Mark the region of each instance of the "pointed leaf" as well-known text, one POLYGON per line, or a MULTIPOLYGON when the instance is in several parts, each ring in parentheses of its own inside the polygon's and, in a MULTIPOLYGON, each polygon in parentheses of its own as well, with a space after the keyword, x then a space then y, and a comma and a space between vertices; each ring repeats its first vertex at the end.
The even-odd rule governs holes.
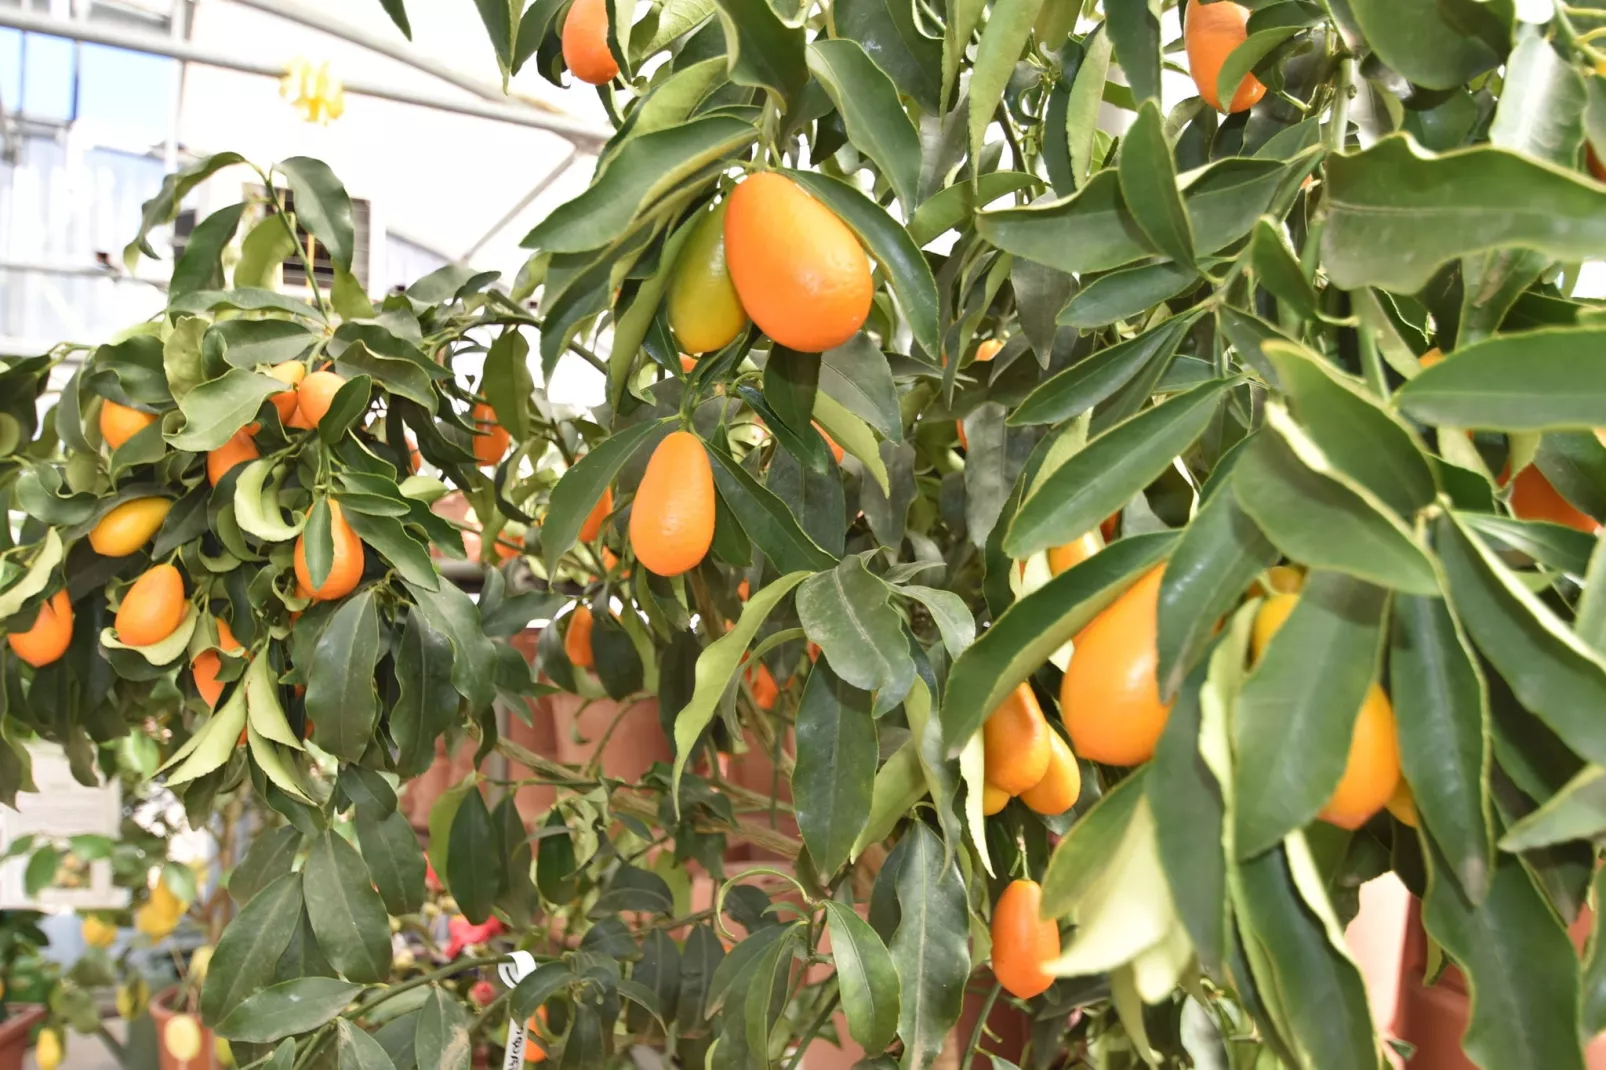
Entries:
POLYGON ((824 903, 840 991, 851 1037, 867 1051, 882 1051, 889 1045, 896 1034, 899 1019, 898 974, 891 955, 875 931, 848 906, 829 900, 824 903))
POLYGON ((358 852, 333 831, 326 831, 312 846, 302 872, 307 912, 320 947, 331 963, 350 981, 374 983, 382 981, 389 975, 391 958, 389 921, 378 893, 373 889, 367 868, 358 852))
POLYGON ((841 681, 828 663, 821 663, 809 673, 796 715, 797 761, 791 778, 798 826, 817 869, 824 874, 834 873, 846 862, 870 812, 877 753, 876 733, 870 694, 841 681))
POLYGON ((928 1070, 940 1054, 945 1036, 959 1021, 966 981, 972 968, 968 949, 969 925, 964 881, 938 836, 921 822, 912 823, 906 835, 910 841, 897 877, 897 897, 902 916, 889 947, 899 980, 900 998, 898 1032, 905 1045, 903 1064, 907 1070, 928 1070))

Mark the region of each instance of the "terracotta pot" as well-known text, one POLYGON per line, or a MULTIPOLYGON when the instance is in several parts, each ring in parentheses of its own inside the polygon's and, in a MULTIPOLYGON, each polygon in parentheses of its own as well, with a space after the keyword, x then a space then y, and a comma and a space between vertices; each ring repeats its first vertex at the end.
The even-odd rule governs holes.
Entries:
MULTIPOLYGON (((149 1005, 149 1011, 155 1024, 159 1070, 218 1070, 213 1054, 214 1039, 211 1031, 203 1027, 200 1031, 201 1038, 200 1053, 195 1059, 180 1061, 169 1054, 165 1040, 167 1026, 177 1013, 171 1005, 181 990, 175 987, 166 990, 153 997, 149 1005)), ((193 1016, 199 1026, 200 1018, 198 1013, 193 1016)))
POLYGON ((581 710, 584 700, 575 695, 559 693, 545 699, 551 714, 558 761, 583 766, 591 760, 602 737, 617 717, 622 718, 607 740, 600 763, 604 776, 637 782, 655 762, 671 761, 670 746, 659 721, 657 700, 643 700, 622 712, 618 704, 606 699, 594 701, 581 710))
POLYGON ((45 1007, 34 1005, 13 1004, 8 1009, 8 1016, 0 1025, 0 1070, 22 1070, 24 1057, 28 1051, 31 1029, 46 1015, 45 1007))

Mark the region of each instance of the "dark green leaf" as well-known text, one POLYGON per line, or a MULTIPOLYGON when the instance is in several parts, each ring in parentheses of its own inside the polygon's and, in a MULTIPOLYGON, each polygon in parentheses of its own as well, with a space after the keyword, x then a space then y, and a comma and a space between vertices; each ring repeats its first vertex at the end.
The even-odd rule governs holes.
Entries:
POLYGON ((263 364, 274 365, 301 357, 318 341, 318 337, 303 323, 286 319, 232 319, 217 324, 209 329, 225 344, 224 357, 234 367, 251 369, 263 364))
POLYGON ((724 31, 732 83, 765 89, 789 107, 810 79, 805 54, 805 37, 801 26, 789 26, 766 0, 716 0, 718 14, 724 31))
POLYGON ((1541 806, 1513 824, 1500 839, 1499 846, 1502 851, 1526 852, 1578 840, 1593 839, 1606 830, 1606 768, 1591 764, 1586 766, 1541 806))
POLYGON ((137 235, 123 250, 123 260, 127 270, 132 271, 140 253, 155 259, 157 255, 146 238, 151 230, 164 224, 172 222, 180 204, 193 188, 220 170, 244 162, 244 157, 232 152, 225 152, 202 158, 191 165, 164 177, 161 187, 156 195, 142 204, 142 217, 137 235))
POLYGON ((199 453, 218 448, 254 418, 263 401, 273 394, 284 390, 284 384, 276 379, 241 368, 232 368, 222 376, 201 384, 186 394, 179 404, 186 420, 183 430, 163 436, 176 448, 199 453))
POLYGON ((935 832, 919 821, 912 823, 906 834, 910 841, 897 877, 897 896, 902 915, 889 947, 899 980, 900 999, 898 1033, 905 1044, 905 1064, 913 1070, 928 1070, 940 1053, 947 1033, 959 1022, 966 982, 971 970, 965 885, 953 858, 935 832))
POLYGON ((224 282, 221 254, 223 250, 233 239, 246 206, 242 203, 226 207, 210 215, 192 230, 185 244, 184 251, 174 267, 168 289, 169 295, 176 296, 195 291, 221 288, 224 282))
POLYGON ((463 915, 473 924, 480 924, 488 918, 500 884, 501 859, 496 848, 496 838, 485 802, 478 789, 468 791, 456 812, 451 825, 446 882, 463 915))
POLYGON ((1136 100, 1159 99, 1161 87, 1161 40, 1158 12, 1145 0, 1129 0, 1112 4, 1107 11, 1107 30, 1113 46, 1115 62, 1120 66, 1136 100))
POLYGON ((351 762, 359 760, 370 745, 378 708, 373 669, 380 656, 380 637, 373 588, 367 588, 342 602, 319 635, 307 683, 306 710, 315 725, 314 736, 320 747, 351 762))
POLYGON ((775 344, 765 364, 763 398, 782 423, 795 434, 805 435, 810 426, 821 367, 820 355, 798 352, 775 344))
POLYGON ((588 515, 621 468, 644 449, 655 444, 673 428, 668 420, 641 423, 618 430, 597 445, 566 471, 552 490, 546 520, 541 530, 542 549, 549 570, 555 570, 558 561, 573 545, 588 515))
POLYGON ((899 1017, 899 978, 892 957, 876 932, 849 907, 834 901, 826 901, 825 907, 839 986, 851 1036, 866 1050, 870 1052, 885 1050, 896 1034, 899 1017))
POLYGON ((869 693, 843 682, 828 664, 818 664, 808 675, 796 716, 797 761, 791 777, 798 825, 816 868, 823 874, 835 873, 845 862, 869 814, 878 749, 869 693))
POLYGON ((985 22, 969 78, 968 123, 971 160, 980 160, 987 127, 992 123, 1029 38, 1044 0, 995 0, 985 22))
POLYGON ((1061 422, 1090 409, 1112 395, 1153 361, 1168 361, 1196 317, 1184 314, 1165 320, 1145 332, 1097 352, 1041 383, 1009 414, 1008 424, 1015 425, 1061 422))
POLYGON ((424 901, 426 866, 416 835, 406 817, 397 810, 378 818, 366 817, 359 813, 355 827, 361 851, 388 912, 394 915, 417 913, 424 901))
POLYGON ((228 881, 228 893, 242 907, 275 880, 291 871, 292 864, 301 845, 302 835, 292 826, 282 826, 276 829, 259 833, 254 837, 245 856, 235 868, 228 881))
POLYGON ((940 113, 939 96, 941 85, 941 50, 939 44, 916 29, 911 6, 892 0, 844 0, 834 8, 836 32, 840 37, 860 43, 903 93, 914 100, 923 113, 940 113))
POLYGON ((390 729, 398 748, 397 770, 403 777, 412 778, 423 772, 434 761, 436 741, 457 718, 460 702, 452 681, 454 659, 451 644, 446 635, 434 627, 424 615, 416 612, 408 615, 395 662, 399 694, 390 715, 390 729))
POLYGON ((445 635, 450 642, 455 656, 452 666, 452 684, 468 702, 470 713, 476 713, 489 707, 495 696, 494 676, 495 646, 483 632, 475 603, 460 589, 443 578, 437 590, 431 591, 412 584, 405 585, 420 612, 435 630, 445 635))
POLYGON ((1412 379, 1398 393, 1400 407, 1411 416, 1432 424, 1514 431, 1589 429, 1606 424, 1606 377, 1595 358, 1606 341, 1606 328, 1553 328, 1485 339, 1456 351, 1453 358, 1439 362, 1412 379))
POLYGON ((372 886, 369 872, 359 853, 335 832, 327 831, 313 844, 302 872, 307 912, 322 951, 347 980, 377 984, 389 975, 391 963, 390 929, 383 902, 372 886))
POLYGON ((1164 123, 1156 99, 1142 99, 1137 119, 1122 138, 1118 159, 1118 172, 1122 197, 1142 231, 1163 254, 1182 265, 1194 267, 1193 234, 1177 186, 1175 165, 1165 136, 1164 123))
POLYGON ((246 999, 224 1017, 214 1028, 218 1035, 231 1040, 253 1043, 269 1043, 286 1036, 308 1032, 326 1023, 343 1009, 362 988, 358 985, 327 978, 310 977, 285 981, 262 990, 246 999))
POLYGON ((657 873, 623 863, 614 873, 592 910, 597 915, 615 913, 626 910, 660 914, 668 916, 673 914, 674 900, 668 885, 657 873))
POLYGON ((373 382, 366 373, 354 376, 341 386, 331 401, 330 407, 318 425, 319 438, 326 444, 334 445, 364 416, 370 404, 373 382))
POLYGON ((346 271, 351 271, 354 252, 354 228, 351 201, 345 189, 328 166, 321 161, 307 157, 293 157, 278 163, 278 170, 286 177, 293 195, 293 209, 300 224, 323 244, 334 263, 346 271))
POLYGON ((419 1067, 434 1070, 471 1070, 473 1042, 468 1016, 459 1002, 437 986, 431 986, 419 1013, 414 1042, 419 1067))
POLYGON ((1169 262, 1160 262, 1112 272, 1093 280, 1081 289, 1060 312, 1057 321, 1061 325, 1085 329, 1106 326, 1117 321, 1134 317, 1196 285, 1200 275, 1193 268, 1169 262))
POLYGON ((363 509, 352 507, 343 510, 343 516, 355 533, 367 544, 379 552, 404 580, 423 589, 432 591, 438 589, 439 578, 427 544, 412 535, 395 517, 375 515, 363 509))
POLYGON ((1313 318, 1316 314, 1316 295, 1292 251, 1280 226, 1268 218, 1263 218, 1254 227, 1251 246, 1251 261, 1260 284, 1294 314, 1303 319, 1313 318))
POLYGON ((302 878, 300 874, 287 872, 263 888, 225 928, 215 951, 202 991, 201 1010, 207 1022, 219 1022, 249 995, 272 982, 276 964, 300 921, 303 908, 302 878))
POLYGON ((921 156, 919 135, 899 101, 897 88, 856 40, 840 38, 834 39, 820 38, 809 45, 807 55, 809 70, 820 80, 841 115, 850 142, 876 162, 908 212, 914 209, 921 156))
POLYGON ((811 540, 782 501, 755 480, 743 467, 719 450, 709 449, 714 477, 720 496, 746 533, 778 569, 811 571, 831 567, 835 560, 811 540))
POLYGON ((797 591, 797 611, 809 639, 819 645, 832 670, 846 682, 865 691, 886 691, 895 697, 903 695, 913 683, 915 667, 908 651, 902 620, 889 603, 890 590, 884 582, 868 572, 859 556, 848 556, 834 569, 824 571, 804 581, 797 591))
POLYGON ((340 1070, 396 1070, 395 1064, 383 1046, 368 1033, 345 1018, 336 1020, 336 1055, 340 1070))
POLYGON ((529 399, 533 390, 533 382, 527 361, 529 349, 527 342, 520 330, 509 328, 493 341, 486 355, 481 392, 490 401, 499 424, 507 430, 515 441, 521 442, 528 438, 530 433, 529 399))

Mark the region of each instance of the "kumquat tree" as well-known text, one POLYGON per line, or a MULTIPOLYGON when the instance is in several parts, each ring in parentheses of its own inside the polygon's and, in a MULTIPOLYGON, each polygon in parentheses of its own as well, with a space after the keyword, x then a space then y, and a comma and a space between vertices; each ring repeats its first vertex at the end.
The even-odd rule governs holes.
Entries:
POLYGON ((0 371, 0 490, 13 517, 0 564, 0 800, 31 789, 27 741, 59 743, 86 784, 111 775, 130 736, 155 753, 149 774, 201 828, 249 803, 257 829, 233 860, 193 1015, 239 1067, 419 1070, 547 1059, 564 1070, 622 1065, 793 1069, 841 1049, 864 1067, 1377 1068, 1412 1051, 1375 1013, 1344 937, 1363 883, 1391 871, 1418 900, 1427 977, 1470 994, 1463 1055, 1484 1070, 1579 1068, 1606 1015, 1596 847, 1606 833, 1606 310, 1589 261, 1606 257, 1606 9, 1590 0, 1146 0, 476 0, 501 70, 594 84, 615 124, 589 188, 535 225, 516 280, 450 266, 380 300, 353 279, 351 199, 321 162, 213 156, 168 178, 125 256, 147 258, 189 191, 223 168, 258 168, 262 197, 205 218, 173 265, 167 313, 96 349, 66 344, 0 371), (631 780, 533 751, 497 727, 560 694, 656 708, 670 758, 631 780), (398 809, 398 794, 459 742, 477 765, 436 800, 422 838, 398 809), (282 287, 273 266, 299 248, 282 193, 336 269, 332 287, 282 287), (606 373, 606 404, 585 412, 551 402, 541 385, 570 360, 606 373), (452 946, 429 961, 397 956, 393 937, 444 909, 452 946), (473 506, 478 542, 431 504, 451 491, 473 506), (539 783, 557 800, 532 820, 515 806, 516 789, 539 783), (62 364, 75 369, 57 400, 38 400, 62 364), (512 640, 542 621, 532 663, 512 640))

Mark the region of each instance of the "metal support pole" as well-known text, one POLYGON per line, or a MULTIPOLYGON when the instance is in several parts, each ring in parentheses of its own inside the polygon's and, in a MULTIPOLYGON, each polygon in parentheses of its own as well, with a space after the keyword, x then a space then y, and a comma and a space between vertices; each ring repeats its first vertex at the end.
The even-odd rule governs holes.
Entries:
MULTIPOLYGON (((0 26, 130 50, 278 80, 285 73, 281 66, 227 55, 155 35, 129 32, 111 26, 72 23, 19 10, 0 7, 0 26)), ((614 132, 567 116, 526 107, 498 104, 487 101, 451 101, 395 88, 359 82, 344 82, 344 89, 348 93, 549 131, 567 139, 583 152, 595 152, 614 132)))
POLYGON ((568 153, 520 200, 459 258, 461 262, 471 261, 474 256, 499 233, 509 225, 558 179, 571 165, 579 154, 578 147, 572 147, 568 153))

